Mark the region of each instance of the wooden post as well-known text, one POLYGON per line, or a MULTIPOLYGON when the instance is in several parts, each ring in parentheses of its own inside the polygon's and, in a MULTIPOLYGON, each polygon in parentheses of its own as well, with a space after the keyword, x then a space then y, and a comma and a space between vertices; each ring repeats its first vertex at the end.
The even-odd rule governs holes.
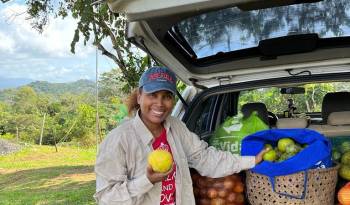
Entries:
POLYGON ((17 144, 19 141, 19 130, 17 125, 16 127, 16 136, 17 144))
POLYGON ((39 145, 42 145, 42 141, 44 128, 46 116, 46 113, 44 113, 44 115, 42 123, 41 131, 39 145))

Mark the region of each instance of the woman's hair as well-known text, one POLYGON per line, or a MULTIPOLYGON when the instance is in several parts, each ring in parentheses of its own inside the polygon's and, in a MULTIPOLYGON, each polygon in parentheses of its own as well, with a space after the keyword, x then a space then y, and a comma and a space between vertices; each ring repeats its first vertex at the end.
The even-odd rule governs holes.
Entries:
MULTIPOLYGON (((133 116, 135 113, 140 107, 140 106, 137 101, 138 91, 139 93, 139 88, 134 89, 132 92, 131 92, 127 98, 125 103, 126 103, 128 110, 128 114, 129 116, 133 116)), ((141 90, 140 91, 141 93, 141 90)))

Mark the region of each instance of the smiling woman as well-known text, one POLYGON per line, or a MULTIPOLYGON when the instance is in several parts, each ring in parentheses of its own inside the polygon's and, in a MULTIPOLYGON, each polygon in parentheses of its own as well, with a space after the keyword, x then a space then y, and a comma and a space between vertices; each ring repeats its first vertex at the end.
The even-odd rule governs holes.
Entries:
POLYGON ((243 157, 209 147, 206 142, 200 140, 198 136, 193 133, 178 119, 170 116, 174 103, 174 96, 176 92, 176 75, 166 67, 152 67, 143 73, 140 79, 138 88, 129 99, 129 111, 137 110, 134 117, 120 125, 109 134, 101 144, 95 167, 96 177, 96 192, 95 197, 100 205, 111 204, 140 204, 151 205, 195 204, 192 186, 188 186, 191 182, 189 167, 195 168, 202 175, 216 178, 233 174, 253 167, 262 160, 262 156, 267 150, 263 150, 256 156, 247 156, 243 157), (157 149, 165 150, 171 154, 173 163, 169 171, 164 173, 153 170, 154 164, 148 164, 147 157, 152 151, 157 149))

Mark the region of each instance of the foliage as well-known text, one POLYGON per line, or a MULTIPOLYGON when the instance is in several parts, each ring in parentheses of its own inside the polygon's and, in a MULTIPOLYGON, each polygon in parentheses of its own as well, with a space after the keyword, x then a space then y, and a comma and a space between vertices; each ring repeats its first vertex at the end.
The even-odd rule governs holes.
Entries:
POLYGON ((182 81, 178 80, 176 84, 177 90, 179 93, 183 93, 182 92, 186 87, 186 83, 185 85, 182 81))
POLYGON ((95 90, 95 82, 88 80, 80 80, 70 83, 51 83, 44 81, 38 81, 28 84, 28 86, 35 90, 38 93, 50 93, 54 95, 58 94, 62 94, 69 91, 71 93, 77 94, 80 93, 84 92, 85 93, 89 93, 93 94, 95 90))
MULTIPOLYGON (((59 143, 69 143, 78 144, 81 146, 93 146, 96 142, 96 106, 94 92, 90 92, 90 83, 74 83, 61 84, 64 89, 60 91, 51 90, 58 85, 47 83, 43 84, 39 83, 32 84, 15 89, 1 91, 0 95, 4 96, 3 101, 0 101, 0 137, 15 140, 39 144, 42 129, 42 144, 47 145, 53 145, 59 143), (76 94, 77 90, 83 91, 76 94), (38 85, 46 85, 44 86, 36 86, 38 85)), ((98 139, 102 139, 105 134, 118 125, 125 115, 121 98, 116 96, 108 96, 100 97, 99 106, 99 125, 100 131, 98 139)), ((102 87, 100 89, 110 89, 102 87)))
POLYGON ((117 97, 124 98, 126 95, 126 90, 123 89, 128 85, 123 81, 120 79, 122 79, 122 75, 120 70, 116 69, 112 69, 111 71, 102 73, 100 77, 98 82, 99 86, 99 97, 100 97, 105 100, 109 100, 109 98, 117 97))
POLYGON ((297 112, 321 112, 322 104, 322 100, 326 93, 331 92, 341 91, 350 89, 349 83, 341 82, 336 82, 332 83, 327 83, 307 84, 303 86, 305 89, 305 94, 293 94, 295 95, 288 94, 280 95, 280 89, 276 87, 268 88, 263 88, 241 92, 239 102, 239 111, 243 104, 251 102, 263 102, 267 107, 269 111, 276 113, 281 113, 288 109, 288 99, 293 99, 294 103, 297 108, 297 112))

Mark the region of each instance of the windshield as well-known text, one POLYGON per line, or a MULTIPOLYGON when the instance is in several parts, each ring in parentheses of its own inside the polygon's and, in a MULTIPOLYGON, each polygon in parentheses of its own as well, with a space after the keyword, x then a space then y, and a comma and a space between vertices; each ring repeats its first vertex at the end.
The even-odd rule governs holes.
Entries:
POLYGON ((292 99, 296 108, 297 108, 296 113, 310 113, 321 112, 323 97, 328 93, 333 92, 350 91, 350 82, 332 82, 328 83, 307 84, 300 86, 305 88, 305 94, 280 94, 280 88, 275 87, 255 89, 253 90, 241 91, 240 93, 238 105, 240 111, 243 104, 254 102, 261 102, 265 104, 268 110, 274 113, 281 113, 288 109, 288 103, 289 99, 292 99))
POLYGON ((258 46, 259 41, 277 37, 292 35, 314 33, 318 34, 319 38, 326 38, 350 36, 350 0, 326 0, 315 3, 308 3, 285 6, 249 11, 243 11, 236 7, 229 8, 192 17, 182 21, 173 27, 173 31, 179 32, 183 36, 198 58, 208 57, 220 53, 234 51, 258 46))

